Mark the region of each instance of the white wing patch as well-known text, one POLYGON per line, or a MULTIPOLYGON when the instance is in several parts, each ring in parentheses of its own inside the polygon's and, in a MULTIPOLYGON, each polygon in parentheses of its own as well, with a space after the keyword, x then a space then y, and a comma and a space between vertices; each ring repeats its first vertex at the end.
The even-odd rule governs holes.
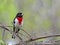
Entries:
POLYGON ((18 21, 16 17, 15 22, 15 26, 18 26, 18 21))

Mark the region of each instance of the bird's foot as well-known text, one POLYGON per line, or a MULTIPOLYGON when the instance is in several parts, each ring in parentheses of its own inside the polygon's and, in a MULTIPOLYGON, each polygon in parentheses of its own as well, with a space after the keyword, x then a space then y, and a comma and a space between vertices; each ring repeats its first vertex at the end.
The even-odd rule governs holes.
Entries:
POLYGON ((12 35, 12 39, 13 37, 15 40, 15 36, 12 35))

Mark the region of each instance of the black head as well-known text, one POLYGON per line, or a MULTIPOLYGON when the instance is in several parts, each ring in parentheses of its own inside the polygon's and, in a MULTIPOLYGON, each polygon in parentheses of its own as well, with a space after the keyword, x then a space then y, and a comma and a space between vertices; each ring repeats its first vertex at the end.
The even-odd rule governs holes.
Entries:
POLYGON ((22 13, 17 13, 16 17, 23 17, 22 13))

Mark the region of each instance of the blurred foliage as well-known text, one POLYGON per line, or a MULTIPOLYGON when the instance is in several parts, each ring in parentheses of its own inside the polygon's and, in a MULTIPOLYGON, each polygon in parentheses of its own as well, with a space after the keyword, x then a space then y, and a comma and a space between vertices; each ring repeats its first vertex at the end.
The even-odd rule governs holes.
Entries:
POLYGON ((6 43, 1 40, 0 41, 0 45, 6 45, 6 43))

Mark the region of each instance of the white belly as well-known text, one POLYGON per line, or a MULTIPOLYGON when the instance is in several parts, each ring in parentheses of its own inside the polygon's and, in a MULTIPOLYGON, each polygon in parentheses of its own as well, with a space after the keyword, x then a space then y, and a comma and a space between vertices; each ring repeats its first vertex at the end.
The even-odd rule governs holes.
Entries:
POLYGON ((15 26, 16 28, 20 28, 21 26, 18 21, 16 17, 15 22, 15 26))

